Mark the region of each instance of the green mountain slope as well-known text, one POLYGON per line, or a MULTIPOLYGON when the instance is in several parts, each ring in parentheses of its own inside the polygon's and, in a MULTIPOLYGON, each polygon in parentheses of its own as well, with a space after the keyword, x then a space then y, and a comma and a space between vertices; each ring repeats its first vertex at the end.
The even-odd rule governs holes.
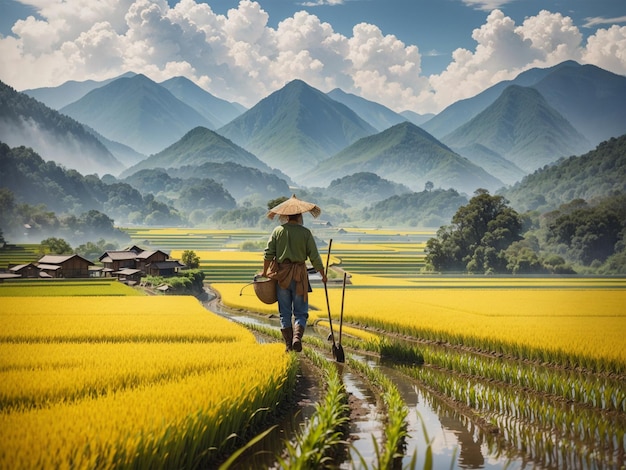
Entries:
POLYGON ((404 226, 437 228, 443 225, 447 225, 460 206, 466 205, 469 199, 452 189, 446 190, 439 189, 429 191, 427 190, 394 196, 379 202, 363 211, 367 221, 393 226, 404 226))
POLYGON ((501 187, 503 183, 467 159, 457 154, 426 132, 411 123, 404 122, 373 136, 363 138, 317 166, 309 175, 309 180, 318 185, 327 185, 331 180, 357 172, 371 172, 389 180, 406 185, 413 190, 422 190, 429 180, 436 187, 451 188, 470 193, 481 187, 492 190, 501 187))
POLYGON ((557 208, 560 205, 578 198, 589 200, 595 198, 606 197, 612 194, 619 193, 626 194, 626 134, 618 138, 613 138, 600 144, 593 150, 581 156, 574 156, 561 160, 552 166, 541 169, 526 177, 522 181, 510 188, 501 192, 518 211, 532 210, 539 209, 543 211, 557 208))
POLYGON ((194 109, 204 117, 212 124, 209 128, 213 130, 226 124, 241 114, 241 110, 235 105, 229 102, 216 97, 202 89, 190 80, 184 77, 175 77, 160 83, 160 85, 167 89, 177 98, 194 109))
POLYGON ((68 168, 74 169, 84 174, 92 174, 119 173, 124 167, 101 142, 76 121, 52 109, 23 93, 20 93, 0 81, 0 140, 13 147, 26 146, 33 149, 46 160, 52 160, 68 168))
POLYGON ((527 172, 531 172, 562 157, 577 154, 589 150, 590 144, 566 119, 549 105, 537 90, 513 85, 506 88, 497 100, 471 120, 441 140, 452 148, 462 148, 476 144, 480 144, 508 159, 527 172))
POLYGON ((411 120, 376 102, 370 101, 353 94, 347 93, 338 88, 327 93, 330 98, 347 106, 355 112, 370 125, 379 131, 382 131, 402 122, 411 120))
POLYGON ((162 151, 147 158, 123 172, 121 176, 125 177, 143 169, 162 168, 166 169, 187 166, 198 166, 208 162, 219 163, 232 162, 244 166, 254 168, 271 174, 273 170, 253 155, 227 139, 204 127, 197 127, 188 132, 178 141, 162 151))
POLYGON ((231 162, 219 163, 210 162, 197 166, 185 166, 167 171, 171 176, 181 178, 210 178, 222 184, 235 199, 239 201, 246 199, 251 199, 257 202, 275 199, 278 195, 289 194, 290 190, 287 181, 276 174, 271 174, 257 169, 231 162))
POLYGON ((494 102, 508 86, 515 85, 530 87, 553 72, 562 68, 580 67, 580 65, 573 61, 567 61, 549 68, 535 68, 525 71, 520 74, 513 80, 508 80, 500 82, 492 86, 473 97, 457 101, 446 108, 421 126, 425 130, 440 139, 452 132, 456 129, 469 121, 494 102))
POLYGON ((307 185, 306 173, 317 164, 364 136, 373 134, 377 131, 346 106, 331 99, 323 93, 300 80, 295 80, 262 100, 249 110, 222 128, 218 132, 254 154, 271 166, 279 169, 301 183, 307 185))
POLYGON ((615 74, 592 65, 583 65, 576 67, 562 67, 556 70, 535 84, 533 88, 538 90, 550 105, 560 113, 595 146, 599 143, 614 137, 618 137, 626 133, 626 76, 615 74))
POLYGON ((480 144, 475 143, 467 147, 459 148, 453 148, 453 150, 472 161, 472 162, 485 169, 490 174, 501 180, 506 184, 513 184, 521 180, 527 173, 512 162, 504 158, 499 154, 480 144))
POLYGON ((136 74, 129 72, 120 76, 101 81, 88 80, 84 81, 67 81, 56 87, 44 87, 40 88, 23 90, 22 92, 34 98, 52 108, 58 110, 71 103, 78 100, 94 89, 99 88, 119 78, 127 77, 131 77, 136 74))
POLYGON ((324 193, 327 197, 333 197, 355 207, 361 207, 386 199, 395 195, 403 194, 411 192, 409 188, 403 185, 384 179, 373 173, 363 172, 359 172, 332 181, 324 193))
POLYGON ((160 151, 180 138, 191 129, 198 126, 209 127, 210 123, 194 109, 182 102, 166 89, 141 74, 128 78, 120 78, 102 87, 93 90, 79 100, 61 109, 62 112, 91 127, 107 138, 125 144, 138 151, 147 155, 160 151))

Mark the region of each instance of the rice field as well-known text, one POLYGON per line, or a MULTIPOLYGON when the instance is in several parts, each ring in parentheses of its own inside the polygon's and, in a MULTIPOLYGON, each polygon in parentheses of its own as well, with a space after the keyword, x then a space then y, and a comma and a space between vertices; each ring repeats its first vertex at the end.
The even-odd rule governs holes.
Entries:
MULTIPOLYGON (((0 283, 0 440, 0 468, 67 467, 168 467, 209 466, 242 443, 268 418, 265 409, 285 398, 295 382, 296 359, 277 344, 257 344, 251 332, 207 311, 193 298, 167 296, 148 297, 120 283, 100 280, 26 281, 0 283), (234 443, 225 439, 234 432, 242 437, 234 443)), ((398 363, 395 368, 427 391, 458 405, 472 419, 496 428, 508 447, 544 466, 558 468, 622 468, 626 451, 626 340, 626 278, 475 276, 442 276, 423 273, 424 247, 432 232, 322 228, 314 231, 324 261, 329 238, 333 240, 331 261, 333 276, 328 288, 333 324, 339 319, 341 296, 340 274, 345 270, 349 276, 344 308, 344 332, 348 349, 373 344, 386 349, 404 348, 418 348, 424 365, 398 363)), ((278 307, 260 302, 249 283, 262 266, 263 251, 243 251, 242 244, 252 241, 258 245, 269 235, 261 232, 176 229, 129 229, 134 244, 164 250, 177 259, 189 248, 198 254, 207 280, 229 308, 275 315, 278 307)), ((311 323, 328 328, 324 287, 315 281, 309 297, 311 323)))
POLYGON ((115 279, 110 278, 104 279, 21 279, 13 279, 0 283, 0 297, 20 297, 43 296, 128 296, 145 295, 142 291, 135 289, 124 284, 115 279))
POLYGON ((248 434, 256 431, 271 413, 269 408, 287 398, 295 380, 296 362, 277 344, 259 344, 247 329, 206 311, 193 297, 106 296, 92 297, 22 297, 3 297, 0 306, 0 420, 0 468, 24 469, 41 468, 182 468, 210 464, 241 444, 248 434), (235 432, 240 439, 228 438, 235 432))

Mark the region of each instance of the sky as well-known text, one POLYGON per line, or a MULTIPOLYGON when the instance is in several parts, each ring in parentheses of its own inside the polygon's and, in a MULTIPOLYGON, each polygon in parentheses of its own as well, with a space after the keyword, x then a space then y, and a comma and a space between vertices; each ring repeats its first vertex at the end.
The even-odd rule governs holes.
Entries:
POLYGON ((18 90, 57 86, 69 80, 105 80, 129 72, 142 73, 158 83, 174 76, 185 76, 215 96, 249 107, 296 78, 325 92, 338 88, 384 105, 398 112, 437 113, 456 101, 470 97, 503 80, 511 79, 532 67, 550 67, 568 59, 595 66, 626 76, 626 0, 155 0, 0 0, 0 80, 18 90))

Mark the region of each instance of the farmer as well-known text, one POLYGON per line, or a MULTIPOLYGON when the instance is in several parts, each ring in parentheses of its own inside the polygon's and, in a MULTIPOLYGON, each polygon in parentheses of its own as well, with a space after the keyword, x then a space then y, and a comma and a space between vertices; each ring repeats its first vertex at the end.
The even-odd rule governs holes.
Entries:
POLYGON ((302 349, 302 339, 308 319, 308 293, 310 289, 306 260, 309 259, 314 268, 321 274, 323 283, 327 282, 324 266, 311 231, 303 225, 303 212, 309 212, 316 218, 322 211, 317 205, 297 199, 295 193, 291 198, 276 206, 267 213, 268 218, 272 219, 278 214, 282 224, 274 229, 268 241, 264 254, 263 276, 270 277, 277 280, 277 297, 282 334, 285 341, 287 352, 293 350, 299 353, 302 349), (294 319, 292 326, 292 315, 294 319))

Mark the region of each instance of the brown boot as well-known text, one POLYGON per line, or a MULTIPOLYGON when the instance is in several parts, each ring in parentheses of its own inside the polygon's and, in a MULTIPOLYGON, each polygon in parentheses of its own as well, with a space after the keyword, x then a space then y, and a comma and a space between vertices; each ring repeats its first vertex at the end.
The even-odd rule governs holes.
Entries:
POLYGON ((301 325, 297 324, 296 323, 295 327, 292 346, 293 350, 297 352, 301 352, 302 350, 302 337, 304 333, 305 329, 305 327, 301 325))
POLYGON ((293 335, 293 330, 292 326, 287 328, 281 329, 281 332, 285 342, 286 346, 286 352, 288 352, 292 350, 293 335))

